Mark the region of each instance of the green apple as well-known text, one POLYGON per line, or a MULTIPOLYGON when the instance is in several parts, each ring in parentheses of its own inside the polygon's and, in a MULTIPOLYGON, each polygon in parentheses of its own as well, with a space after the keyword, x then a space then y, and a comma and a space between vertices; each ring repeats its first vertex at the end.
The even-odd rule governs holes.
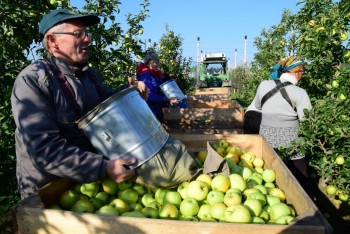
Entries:
POLYGON ((219 146, 216 148, 216 152, 221 156, 224 157, 225 155, 225 148, 221 147, 223 146, 219 146))
POLYGON ((277 203, 280 203, 281 202, 279 198, 275 196, 271 195, 266 195, 266 201, 267 205, 271 206, 277 203))
POLYGON ((163 201, 165 194, 169 191, 170 191, 169 189, 161 188, 157 188, 156 192, 155 193, 155 198, 156 202, 160 205, 163 205, 163 201))
POLYGON ((218 190, 224 193, 230 188, 230 181, 229 177, 226 176, 222 174, 219 174, 213 177, 211 185, 212 190, 218 190))
POLYGON ((341 101, 347 100, 345 99, 347 98, 346 95, 342 94, 341 94, 340 93, 339 98, 341 101))
POLYGON ((162 219, 170 219, 174 220, 178 219, 179 213, 179 212, 175 205, 169 203, 161 206, 159 210, 159 218, 162 219))
POLYGON ((138 32, 141 36, 143 33, 143 29, 139 29, 138 32))
POLYGON ((66 190, 59 198, 59 204, 61 208, 69 210, 67 209, 69 209, 76 203, 78 199, 78 195, 72 190, 66 190))
POLYGON ((254 199, 258 200, 261 204, 263 207, 266 203, 266 199, 265 195, 263 195, 263 194, 259 192, 261 191, 257 192, 254 192, 249 194, 247 197, 248 201, 250 199, 254 199))
POLYGON ((110 198, 109 194, 103 191, 101 191, 97 193, 95 197, 96 198, 102 201, 104 203, 102 204, 107 204, 107 203, 110 199, 110 198))
POLYGON ((175 191, 167 191, 163 199, 163 204, 167 204, 169 203, 175 205, 178 209, 182 200, 182 198, 179 192, 175 191))
POLYGON ((73 206, 72 208, 71 206, 71 211, 82 213, 92 213, 94 212, 94 208, 93 203, 89 200, 81 199, 83 200, 78 200, 73 206))
POLYGON ((219 146, 223 147, 225 149, 226 151, 226 149, 229 145, 228 141, 224 139, 221 139, 219 142, 219 146))
POLYGON ((272 169, 265 169, 263 173, 262 172, 263 179, 266 183, 270 183, 274 182, 276 178, 276 174, 274 170, 272 169))
POLYGON ((177 188, 177 192, 179 192, 182 198, 183 199, 187 198, 187 187, 189 183, 188 181, 185 181, 181 183, 177 188))
POLYGON ((128 211, 130 212, 126 212, 122 214, 121 215, 121 216, 130 217, 141 218, 145 218, 145 217, 142 212, 138 211, 128 211))
MULTIPOLYGON (((248 180, 249 177, 252 176, 253 172, 251 168, 244 166, 244 168, 243 166, 240 174, 246 182, 247 179, 248 180)), ((241 162, 243 162, 242 160, 241 162)))
POLYGON ((258 192, 260 191, 255 188, 246 188, 248 189, 244 190, 242 195, 243 195, 244 200, 246 200, 249 195, 256 192, 258 192))
POLYGON ((226 153, 229 153, 238 157, 239 158, 241 156, 242 152, 241 148, 237 146, 231 146, 228 152, 226 153))
POLYGON ((294 217, 293 217, 289 215, 284 215, 282 216, 281 216, 276 220, 275 221, 276 224, 282 224, 286 225, 290 223, 290 222, 294 220, 294 217))
POLYGON ((251 223, 260 224, 265 224, 265 220, 263 218, 254 216, 255 217, 252 217, 251 223))
POLYGON ((276 220, 280 217, 286 215, 291 215, 291 211, 288 205, 284 203, 280 202, 281 203, 277 203, 271 206, 271 219, 276 220))
POLYGON ((255 157, 254 161, 253 162, 254 168, 262 168, 264 165, 264 160, 263 159, 259 157, 255 157))
POLYGON ((202 150, 198 152, 198 154, 197 158, 203 163, 204 163, 208 153, 206 150, 202 150))
POLYGON ((224 196, 224 201, 223 201, 225 205, 229 207, 229 206, 234 205, 238 205, 242 203, 242 197, 241 193, 231 192, 226 192, 224 196))
POLYGON ((233 205, 229 207, 226 210, 225 214, 226 222, 241 223, 250 223, 252 219, 249 209, 246 206, 242 205, 233 205))
POLYGON ((264 211, 264 206, 263 209, 260 215, 258 216, 261 218, 266 222, 270 220, 270 216, 268 212, 265 210, 264 211))
POLYGON ((130 211, 130 207, 127 202, 119 198, 114 198, 116 199, 113 199, 110 203, 111 206, 117 209, 117 210, 119 214, 124 214, 122 213, 128 212, 130 211))
POLYGON ((270 194, 268 195, 272 195, 275 196, 279 198, 281 202, 284 202, 286 198, 285 194, 281 189, 277 188, 271 188, 268 193, 270 194))
POLYGON ((212 190, 211 192, 210 190, 207 196, 207 200, 209 205, 212 205, 218 202, 222 202, 224 201, 224 197, 225 195, 222 191, 216 190, 212 190))
POLYGON ((335 161, 337 165, 343 165, 345 162, 345 160, 343 156, 339 155, 340 156, 337 156, 335 161))
POLYGON ((147 188, 146 188, 142 185, 141 184, 133 183, 132 188, 133 189, 136 191, 137 191, 138 194, 141 198, 146 192, 147 194, 147 188))
POLYGON ((207 186, 209 190, 211 187, 212 179, 209 175, 204 173, 205 174, 200 174, 196 179, 197 181, 201 181, 205 183, 207 186))
POLYGON ((262 185, 263 180, 260 176, 256 175, 253 174, 253 175, 248 178, 248 180, 247 180, 250 185, 250 187, 253 187, 257 185, 262 185))
POLYGON ((343 192, 342 192, 338 195, 339 199, 340 200, 344 202, 348 201, 349 197, 349 195, 343 192))
POLYGON ((192 216, 196 216, 199 211, 199 206, 197 200, 193 198, 187 198, 183 200, 182 201, 180 205, 180 210, 181 214, 185 216, 185 217, 192 216))
POLYGON ((110 205, 105 205, 101 207, 100 206, 100 210, 99 208, 95 213, 102 215, 108 215, 117 216, 119 215, 118 210, 110 205))
POLYGON ((156 201, 153 194, 151 193, 147 193, 143 195, 141 199, 141 202, 144 207, 149 207, 151 204, 156 202, 156 201))
POLYGON ((94 197, 93 197, 89 199, 93 205, 94 207, 95 212, 97 210, 105 204, 100 200, 94 197))
POLYGON ((242 192, 240 189, 236 188, 231 188, 227 190, 225 194, 226 195, 227 194, 234 193, 241 194, 242 192))
POLYGON ((226 160, 228 164, 232 164, 232 163, 236 164, 239 163, 239 156, 237 156, 229 152, 230 153, 227 153, 224 157, 226 160))
POLYGON ((230 174, 229 177, 230 183, 230 187, 232 188, 234 188, 239 189, 242 193, 247 187, 247 185, 244 179, 241 175, 237 174, 230 174))
POLYGON ((91 198, 91 197, 95 197, 98 192, 99 186, 97 182, 95 181, 96 182, 86 183, 81 184, 80 191, 82 194, 86 195, 91 198))
POLYGON ((223 202, 219 202, 212 205, 211 206, 210 213, 212 218, 213 218, 220 221, 225 221, 225 214, 227 207, 223 202))
POLYGON ((330 195, 335 195, 338 189, 333 185, 327 185, 326 188, 326 192, 330 195))
POLYGON ((249 208, 248 209, 250 212, 252 217, 255 216, 259 216, 261 214, 262 210, 262 206, 260 201, 256 199, 247 199, 244 203, 245 206, 249 208))
POLYGON ((208 204, 202 204, 199 208, 199 210, 197 216, 200 220, 209 220, 213 219, 210 212, 211 210, 211 206, 208 204))
POLYGON ((267 193, 267 188, 263 185, 255 185, 254 188, 258 189, 260 193, 264 194, 262 195, 267 195, 268 191, 267 193))
POLYGON ((268 182, 264 183, 264 185, 268 192, 271 188, 275 188, 276 187, 274 183, 272 182, 268 182))
MULTIPOLYGON (((241 158, 240 163, 239 161, 239 166, 244 167, 242 168, 246 167, 250 169, 253 169, 254 167, 252 162, 248 160, 241 158)), ((248 176, 249 177, 251 174, 248 176)))
POLYGON ((240 156, 241 160, 245 160, 251 162, 249 163, 253 163, 256 157, 254 153, 252 152, 246 152, 244 153, 240 156))
POLYGON ((135 203, 139 200, 138 199, 139 196, 137 191, 131 188, 127 188, 129 189, 121 190, 120 198, 130 204, 131 203, 135 203))
POLYGON ((255 167, 254 170, 261 175, 262 175, 263 171, 264 171, 264 169, 259 167, 255 167))
POLYGON ((147 218, 151 218, 156 219, 159 217, 159 213, 158 209, 157 209, 153 207, 144 207, 142 210, 143 215, 147 218))
POLYGON ((344 31, 342 33, 341 31, 340 38, 342 41, 346 41, 348 38, 348 32, 344 31))
POLYGON ((207 197, 209 190, 205 183, 202 183, 204 182, 194 180, 189 183, 187 187, 187 197, 196 199, 197 201, 201 201, 205 199, 207 197))
POLYGON ((129 181, 123 181, 125 182, 117 183, 117 186, 119 190, 124 190, 132 187, 133 186, 133 182, 129 181))
POLYGON ((334 88, 338 88, 339 87, 339 83, 338 80, 333 80, 332 83, 332 87, 334 88))
POLYGON ((102 184, 102 188, 104 192, 110 195, 113 195, 117 193, 118 191, 118 186, 116 182, 111 180, 109 177, 107 177, 103 180, 102 184))
POLYGON ((130 203, 129 206, 131 211, 142 211, 143 208, 141 204, 139 203, 130 203))

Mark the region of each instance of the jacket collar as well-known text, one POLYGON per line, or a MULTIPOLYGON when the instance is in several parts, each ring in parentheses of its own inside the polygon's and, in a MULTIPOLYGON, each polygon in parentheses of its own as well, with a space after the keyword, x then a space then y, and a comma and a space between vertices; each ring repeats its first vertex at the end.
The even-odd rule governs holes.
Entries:
POLYGON ((280 80, 281 82, 288 81, 295 85, 297 85, 298 81, 294 76, 289 73, 283 73, 280 78, 280 80))
POLYGON ((79 67, 72 66, 55 57, 51 54, 50 53, 46 53, 44 56, 44 60, 45 59, 64 74, 70 77, 74 77, 81 78, 84 72, 89 69, 88 65, 84 65, 79 67))

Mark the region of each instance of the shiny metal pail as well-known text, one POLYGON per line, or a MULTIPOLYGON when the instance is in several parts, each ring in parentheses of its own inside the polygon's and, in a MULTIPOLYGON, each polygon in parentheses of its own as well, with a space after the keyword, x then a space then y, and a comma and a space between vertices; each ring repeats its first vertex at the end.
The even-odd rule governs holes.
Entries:
POLYGON ((83 130, 86 135, 99 154, 101 154, 112 159, 127 157, 135 157, 139 162, 131 168, 135 168, 141 165, 156 154, 165 144, 169 136, 152 112, 145 101, 141 97, 136 88, 132 87, 121 91, 115 94, 97 106, 80 119, 78 121, 78 127, 83 130))
POLYGON ((173 79, 171 79, 167 81, 160 85, 160 87, 165 96, 169 99, 172 98, 176 98, 180 101, 186 98, 186 97, 176 83, 173 79))

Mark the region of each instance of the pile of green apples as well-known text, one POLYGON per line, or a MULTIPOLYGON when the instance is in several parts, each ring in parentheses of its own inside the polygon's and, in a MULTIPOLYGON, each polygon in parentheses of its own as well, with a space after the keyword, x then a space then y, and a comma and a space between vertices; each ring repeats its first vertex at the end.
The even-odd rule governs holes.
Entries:
MULTIPOLYGON (((123 216, 160 219, 219 222, 273 224, 287 224, 295 218, 295 210, 285 202, 285 195, 283 191, 275 186, 276 173, 271 169, 263 169, 264 161, 250 152, 245 152, 235 146, 229 146, 221 139, 219 145, 224 146, 226 159, 231 171, 229 176, 219 174, 212 176, 205 174, 201 174, 191 181, 185 181, 175 188, 170 189, 164 188, 149 188, 131 181, 116 183, 108 178, 103 180, 90 183, 79 184, 63 193, 55 205, 51 206, 52 209, 60 209, 104 215, 123 216)), ((206 153, 202 152, 201 160, 205 160, 206 153)))

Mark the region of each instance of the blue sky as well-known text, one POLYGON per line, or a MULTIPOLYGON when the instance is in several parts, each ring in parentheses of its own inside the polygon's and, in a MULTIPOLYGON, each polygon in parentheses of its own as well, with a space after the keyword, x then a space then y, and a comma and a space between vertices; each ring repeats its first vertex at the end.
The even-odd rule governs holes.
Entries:
MULTIPOLYGON (((144 34, 140 37, 144 42, 151 38, 152 43, 157 42, 165 32, 165 24, 168 24, 170 29, 183 38, 183 55, 186 57, 192 57, 195 62, 197 55, 197 37, 200 37, 200 49, 205 53, 224 52, 230 60, 230 65, 234 64, 235 54, 235 49, 237 49, 237 64, 244 59, 244 36, 247 35, 247 56, 248 62, 252 60, 256 49, 253 44, 254 38, 259 36, 263 28, 267 29, 280 22, 282 13, 284 9, 289 9, 295 14, 300 7, 296 5, 299 0, 150 0, 149 13, 150 16, 141 24, 144 26, 144 34)), ((119 22, 125 25, 125 15, 130 12, 135 14, 139 12, 141 8, 139 5, 143 0, 121 0, 119 22)), ((84 4, 84 0, 72 0, 71 4, 76 7, 80 8, 84 4)))

